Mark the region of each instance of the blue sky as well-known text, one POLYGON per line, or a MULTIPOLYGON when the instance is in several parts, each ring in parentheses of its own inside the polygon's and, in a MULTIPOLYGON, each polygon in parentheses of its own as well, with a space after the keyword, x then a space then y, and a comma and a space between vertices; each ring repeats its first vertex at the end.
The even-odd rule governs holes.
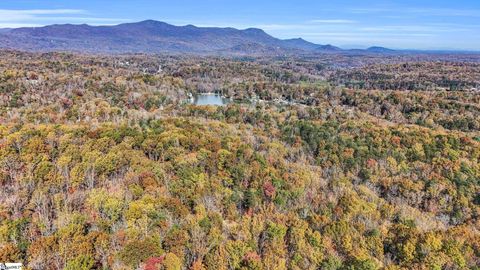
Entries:
POLYGON ((278 38, 292 38, 301 37, 310 41, 322 44, 332 44, 348 48, 353 47, 367 47, 373 45, 395 48, 480 50, 480 0, 383 0, 327 0, 278 0, 274 1, 254 0, 172 0, 168 1, 158 0, 86 0, 78 1, 56 0, 0 0, 0 28, 30 26, 38 26, 59 23, 85 23, 93 25, 107 25, 151 19, 163 21, 177 25, 193 24, 199 26, 211 26, 244 28, 257 27, 278 38))

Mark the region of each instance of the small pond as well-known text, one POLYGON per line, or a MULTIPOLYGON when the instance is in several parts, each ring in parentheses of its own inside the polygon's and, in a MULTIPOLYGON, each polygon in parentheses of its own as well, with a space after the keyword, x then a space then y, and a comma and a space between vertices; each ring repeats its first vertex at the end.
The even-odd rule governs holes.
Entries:
POLYGON ((220 95, 216 94, 197 94, 199 95, 195 95, 192 99, 192 103, 199 106, 209 105, 218 106, 223 106, 228 104, 231 103, 231 100, 220 95))

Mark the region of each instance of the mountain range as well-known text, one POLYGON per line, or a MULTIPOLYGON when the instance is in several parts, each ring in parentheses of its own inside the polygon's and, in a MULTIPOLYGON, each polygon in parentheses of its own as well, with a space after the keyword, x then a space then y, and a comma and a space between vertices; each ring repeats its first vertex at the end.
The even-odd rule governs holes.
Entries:
MULTIPOLYGON (((84 24, 80 25, 65 24, 40 27, 32 27, 9 29, 0 29, 0 48, 4 48, 31 51, 70 51, 94 53, 180 53, 203 54, 230 54, 259 55, 273 54, 277 55, 294 54, 328 53, 344 51, 340 48, 330 45, 323 45, 312 43, 300 38, 283 40, 271 36, 261 29, 253 28, 239 30, 234 28, 198 27, 192 25, 176 26, 163 22, 150 20, 140 22, 121 24, 113 26, 92 26, 84 24)), ((380 47, 373 47, 362 51, 374 53, 388 53, 394 51, 380 47)))

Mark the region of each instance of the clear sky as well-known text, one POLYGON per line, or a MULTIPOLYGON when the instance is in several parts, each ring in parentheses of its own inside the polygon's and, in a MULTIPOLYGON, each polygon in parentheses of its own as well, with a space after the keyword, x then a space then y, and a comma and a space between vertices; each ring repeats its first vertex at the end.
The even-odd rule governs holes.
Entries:
POLYGON ((432 49, 453 49, 480 50, 480 0, 327 0, 278 0, 274 1, 256 0, 136 0, 132 1, 122 0, 0 0, 0 28, 28 26, 38 26, 59 23, 85 23, 93 25, 107 25, 151 19, 163 21, 177 25, 193 24, 199 26, 211 26, 244 28, 257 27, 278 38, 292 38, 301 37, 310 41, 322 44, 331 44, 347 48, 356 47, 361 48, 375 45, 393 48, 432 49))

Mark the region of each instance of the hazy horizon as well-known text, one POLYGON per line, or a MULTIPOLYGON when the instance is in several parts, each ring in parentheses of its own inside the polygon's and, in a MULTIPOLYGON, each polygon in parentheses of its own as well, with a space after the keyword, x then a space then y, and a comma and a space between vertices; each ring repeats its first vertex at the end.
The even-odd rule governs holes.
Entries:
MULTIPOLYGON (((284 40, 292 39, 296 39, 300 38, 306 41, 314 43, 320 45, 332 45, 340 48, 345 50, 362 49, 367 49, 373 47, 384 47, 388 49, 403 51, 441 51, 464 52, 480 52, 480 49, 475 49, 447 48, 449 47, 442 48, 438 47, 434 48, 407 48, 393 47, 383 46, 376 44, 362 44, 364 45, 346 44, 341 45, 335 44, 314 42, 310 40, 306 39, 302 37, 296 37, 280 38, 272 34, 268 33, 268 31, 264 29, 256 27, 252 27, 238 28, 232 27, 239 30, 245 30, 251 28, 257 28, 262 30, 274 37, 284 40)), ((100 24, 78 23, 70 23, 59 23, 47 25, 37 25, 17 27, 0 28, 0 30, 6 30, 22 28, 33 28, 49 26, 56 25, 65 25, 69 24, 74 25, 104 26, 115 26, 120 24, 100 24)), ((138 23, 144 21, 152 20, 169 24, 181 27, 182 26, 193 25, 197 27, 229 28, 233 28, 230 26, 200 26, 192 24, 187 24, 175 25, 175 24, 159 20, 149 19, 144 20, 140 21, 125 22, 128 23, 138 23)))
POLYGON ((54 24, 66 24, 113 25, 150 19, 164 22, 175 25, 189 25, 219 27, 231 27, 239 29, 252 28, 259 28, 271 35, 280 39, 301 38, 317 44, 330 44, 344 48, 366 48, 372 46, 380 46, 397 49, 440 50, 457 50, 476 51, 480 50, 480 2, 466 0, 453 2, 447 1, 397 1, 380 1, 370 0, 360 4, 352 0, 344 0, 333 3, 324 1, 311 2, 303 0, 292 3, 285 1, 276 1, 274 5, 268 1, 253 1, 249 0, 240 2, 211 0, 199 2, 190 0, 179 3, 145 0, 137 1, 134 5, 125 1, 94 1, 90 0, 74 3, 66 1, 7 1, 0 2, 0 28, 36 27, 54 24))

